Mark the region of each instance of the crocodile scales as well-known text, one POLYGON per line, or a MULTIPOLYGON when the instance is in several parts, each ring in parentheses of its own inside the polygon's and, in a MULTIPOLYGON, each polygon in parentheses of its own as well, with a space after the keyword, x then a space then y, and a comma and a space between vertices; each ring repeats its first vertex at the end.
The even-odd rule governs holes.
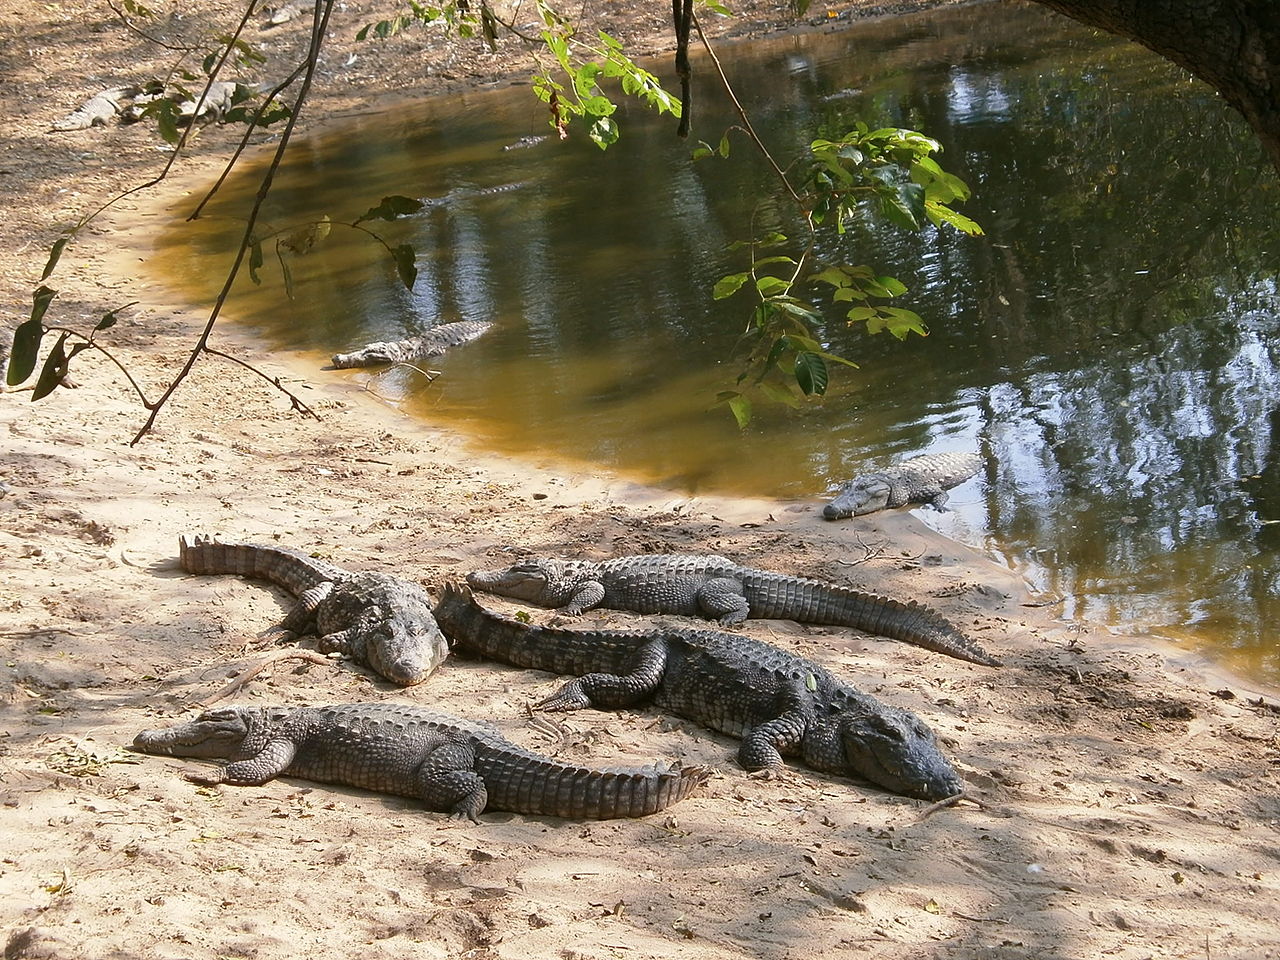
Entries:
POLYGON ((537 706, 550 710, 625 706, 646 702, 743 740, 738 759, 745 769, 772 774, 783 768, 783 755, 799 756, 811 768, 830 773, 858 776, 890 791, 934 801, 960 793, 964 786, 929 729, 917 716, 862 694, 818 664, 764 642, 733 634, 673 628, 646 631, 574 630, 529 625, 482 608, 466 588, 447 583, 436 611, 439 622, 458 648, 516 665, 579 676, 537 706))
POLYGON ((941 615, 914 600, 906 603, 838 585, 754 569, 715 555, 658 554, 620 557, 600 562, 532 558, 500 570, 472 572, 466 580, 474 588, 560 610, 573 616, 598 606, 647 614, 664 613, 718 619, 722 625, 733 625, 748 618, 789 619, 804 623, 846 626, 907 642, 977 664, 996 666, 1000 663, 941 615))
POLYGON ((206 711, 188 723, 140 732, 133 742, 132 749, 146 753, 231 761, 211 774, 188 773, 188 779, 201 784, 260 785, 282 774, 420 799, 430 808, 474 820, 487 808, 571 818, 602 819, 645 816, 683 799, 708 778, 711 771, 703 766, 586 767, 563 763, 516 746, 486 724, 401 704, 382 702, 309 707, 231 707, 206 711))
POLYGON ((941 453, 917 457, 880 472, 858 476, 842 485, 833 500, 824 506, 823 515, 826 520, 839 520, 912 504, 929 504, 940 509, 946 501, 948 491, 973 477, 982 467, 982 459, 974 453, 941 453))
POLYGON ((492 323, 481 321, 459 321, 433 327, 420 335, 397 341, 374 341, 355 351, 336 354, 332 357, 332 365, 338 369, 365 367, 393 363, 412 362, 442 355, 451 347, 479 338, 492 327, 492 323))
POLYGON ((206 534, 179 538, 181 567, 191 574, 232 574, 269 581, 295 595, 297 602, 276 629, 282 640, 306 633, 316 634, 320 652, 340 654, 373 670, 391 682, 406 686, 424 681, 447 656, 448 646, 434 619, 428 594, 419 584, 377 572, 349 572, 291 549, 274 546, 220 541, 206 534))

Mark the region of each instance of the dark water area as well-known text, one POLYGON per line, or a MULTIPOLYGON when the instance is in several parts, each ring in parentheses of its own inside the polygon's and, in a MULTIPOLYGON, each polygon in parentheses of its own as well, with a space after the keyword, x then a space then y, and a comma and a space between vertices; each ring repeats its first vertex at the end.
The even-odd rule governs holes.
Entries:
MULTIPOLYGON (((621 142, 604 155, 583 136, 503 151, 518 138, 547 133, 545 109, 526 88, 470 94, 369 116, 296 146, 273 194, 267 218, 276 227, 323 217, 351 221, 388 193, 431 200, 417 216, 373 227, 389 243, 413 243, 421 272, 412 292, 400 285, 382 247, 339 225, 306 256, 289 256, 295 299, 288 299, 269 248, 261 286, 241 281, 227 312, 279 348, 332 354, 370 340, 404 338, 438 321, 493 320, 487 337, 430 363, 445 374, 430 384, 405 368, 374 374, 370 386, 418 415, 454 424, 492 449, 614 472, 683 491, 815 499, 852 474, 924 451, 980 450, 985 474, 954 492, 949 514, 924 513, 927 522, 1005 557, 1041 588, 1065 596, 1062 614, 1180 640, 1258 678, 1280 683, 1280 645, 1270 627, 1280 616, 1280 354, 1276 267, 1280 244, 1280 183, 1241 123, 1208 91, 1150 53, 1029 6, 999 3, 725 48, 720 53, 759 131, 784 163, 815 137, 842 133, 855 120, 919 128, 944 143, 943 163, 975 189, 963 211, 987 229, 980 239, 937 230, 909 236, 867 219, 820 252, 831 261, 874 264, 910 287, 902 302, 925 317, 931 335, 901 343, 832 321, 820 332, 830 349, 861 364, 835 375, 827 398, 796 410, 759 406, 747 431, 710 403, 738 372, 730 353, 747 317, 745 300, 712 301, 711 285, 746 262, 727 247, 757 224, 794 230, 793 216, 773 199, 769 174, 739 138, 730 160, 692 163, 671 122, 624 107, 621 142)), ((174 230, 157 262, 193 298, 209 298, 222 281, 240 226, 218 217, 174 230)), ((733 118, 717 105, 704 62, 694 135, 715 143, 733 118)), ((241 174, 213 212, 242 210, 259 177, 241 174)))

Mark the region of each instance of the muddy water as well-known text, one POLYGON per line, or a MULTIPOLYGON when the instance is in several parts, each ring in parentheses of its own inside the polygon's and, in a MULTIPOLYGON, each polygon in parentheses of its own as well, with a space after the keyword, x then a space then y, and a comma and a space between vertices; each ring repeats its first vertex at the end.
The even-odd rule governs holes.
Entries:
MULTIPOLYGON (((502 149, 546 130, 544 110, 524 88, 468 95, 356 120, 335 134, 300 144, 282 177, 267 217, 276 228, 318 219, 353 220, 388 193, 427 199, 419 215, 373 228, 390 244, 413 243, 421 272, 411 292, 398 282, 383 249, 360 231, 338 226, 305 257, 285 253, 295 297, 286 297, 274 248, 268 246, 259 284, 241 282, 229 313, 281 347, 331 353, 371 340, 405 337, 436 321, 494 320, 489 336, 431 363, 445 374, 430 384, 410 369, 375 374, 374 389, 424 417, 457 423, 492 448, 622 473, 682 490, 814 498, 857 470, 927 450, 980 450, 985 473, 953 494, 952 512, 925 519, 1008 558, 1044 589, 1064 595, 1063 613, 1204 646, 1239 669, 1280 681, 1280 649, 1269 626, 1280 616, 1280 414, 1276 414, 1280 186, 1246 133, 1209 94, 1151 55, 1031 8, 993 4, 724 50, 734 80, 773 150, 786 159, 814 136, 841 131, 855 118, 920 128, 945 143, 944 162, 976 189, 965 211, 988 229, 980 240, 948 233, 905 236, 871 223, 856 224, 826 257, 877 264, 909 285, 908 303, 929 321, 931 336, 902 343, 830 323, 823 339, 862 367, 838 374, 825 401, 794 410, 760 408, 746 432, 709 402, 736 374, 731 350, 745 319, 743 302, 710 300, 711 284, 744 264, 728 244, 747 235, 750 216, 788 228, 787 212, 768 199, 769 176, 737 139, 733 159, 690 165, 671 124, 625 109, 622 142, 604 155, 582 137, 502 149)), ((175 233, 161 264, 196 299, 220 284, 236 223, 215 218, 175 233)), ((695 134, 714 142, 730 119, 712 104, 706 69, 695 134)), ((246 174, 216 209, 227 215, 257 187, 246 174)))

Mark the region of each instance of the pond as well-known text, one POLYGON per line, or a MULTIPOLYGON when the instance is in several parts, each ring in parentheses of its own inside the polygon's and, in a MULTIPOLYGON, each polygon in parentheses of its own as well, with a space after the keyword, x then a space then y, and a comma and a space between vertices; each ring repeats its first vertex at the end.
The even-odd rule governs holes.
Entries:
MULTIPOLYGON (((1280 683, 1280 648, 1269 626, 1280 619, 1280 414, 1276 411, 1280 184, 1243 126, 1207 90, 1149 53, 1031 7, 1001 2, 723 48, 722 57, 758 129, 785 164, 814 137, 841 133, 856 120, 921 128, 944 143, 943 163, 975 188, 963 210, 987 229, 982 239, 935 231, 909 236, 868 220, 822 250, 830 260, 873 263, 911 288, 902 301, 925 317, 931 335, 900 342, 831 322, 820 333, 830 348, 861 367, 837 371, 826 399, 795 410, 760 406, 746 431, 712 401, 739 370, 731 354, 749 308, 742 299, 712 300, 717 278, 741 269, 751 221, 790 225, 764 167, 738 138, 731 159, 691 163, 671 121, 624 108, 621 142, 603 154, 583 136, 503 149, 547 132, 545 107, 524 87, 452 97, 353 120, 336 133, 298 143, 272 197, 267 217, 276 226, 315 219, 352 220, 390 193, 428 199, 420 214, 375 228, 389 244, 413 243, 420 273, 411 292, 400 284, 381 247, 357 231, 336 227, 308 255, 290 257, 291 301, 273 259, 236 288, 228 313, 280 349, 315 351, 316 360, 374 339, 404 338, 438 321, 493 320, 492 333, 431 363, 445 374, 431 383, 403 367, 371 375, 376 392, 433 421, 452 423, 494 450, 610 471, 682 491, 816 500, 849 475, 924 451, 979 450, 984 474, 954 492, 948 514, 923 513, 926 521, 1004 557, 1040 588, 1066 597, 1061 613, 1206 648, 1241 671, 1280 683)), ((244 206, 259 178, 241 174, 202 222, 174 229, 155 262, 194 300, 208 301, 221 283, 244 206)), ((695 136, 715 143, 733 118, 713 101, 710 70, 700 62, 695 136)))

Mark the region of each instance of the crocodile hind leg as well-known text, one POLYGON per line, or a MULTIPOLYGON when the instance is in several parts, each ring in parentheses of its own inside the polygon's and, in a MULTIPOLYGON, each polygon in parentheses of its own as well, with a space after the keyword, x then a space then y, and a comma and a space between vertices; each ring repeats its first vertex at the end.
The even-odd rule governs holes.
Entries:
POLYGON ((293 607, 281 622, 263 632, 260 636, 278 643, 291 642, 301 635, 305 635, 314 629, 316 614, 321 603, 328 597, 336 584, 332 581, 325 581, 304 591, 298 597, 293 607))
POLYGON ((697 596, 698 607, 710 618, 718 620, 721 625, 730 626, 741 623, 749 616, 749 604, 743 593, 743 585, 740 581, 726 577, 717 577, 709 580, 699 588, 697 596))
POLYGON ((284 772, 296 755, 297 745, 291 740, 281 736, 267 742, 259 753, 250 758, 233 762, 221 767, 209 774, 190 772, 185 775, 188 780, 199 784, 212 785, 223 783, 235 786, 258 786, 270 781, 284 772))
POLYGON ((628 672, 624 674, 590 673, 569 682, 553 695, 535 704, 536 709, 565 712, 592 706, 599 708, 613 708, 634 705, 654 693, 661 682, 666 666, 668 651, 666 642, 659 637, 644 644, 633 656, 628 672))
POLYGON ((429 808, 448 812, 453 819, 469 819, 476 822, 488 803, 488 793, 485 783, 475 771, 475 751, 468 742, 450 739, 431 750, 416 772, 415 777, 420 796, 429 808))
POLYGON ((770 779, 778 777, 784 769, 783 755, 797 753, 802 745, 806 724, 803 716, 798 712, 790 712, 754 727, 744 735, 738 754, 739 763, 755 777, 770 779))

